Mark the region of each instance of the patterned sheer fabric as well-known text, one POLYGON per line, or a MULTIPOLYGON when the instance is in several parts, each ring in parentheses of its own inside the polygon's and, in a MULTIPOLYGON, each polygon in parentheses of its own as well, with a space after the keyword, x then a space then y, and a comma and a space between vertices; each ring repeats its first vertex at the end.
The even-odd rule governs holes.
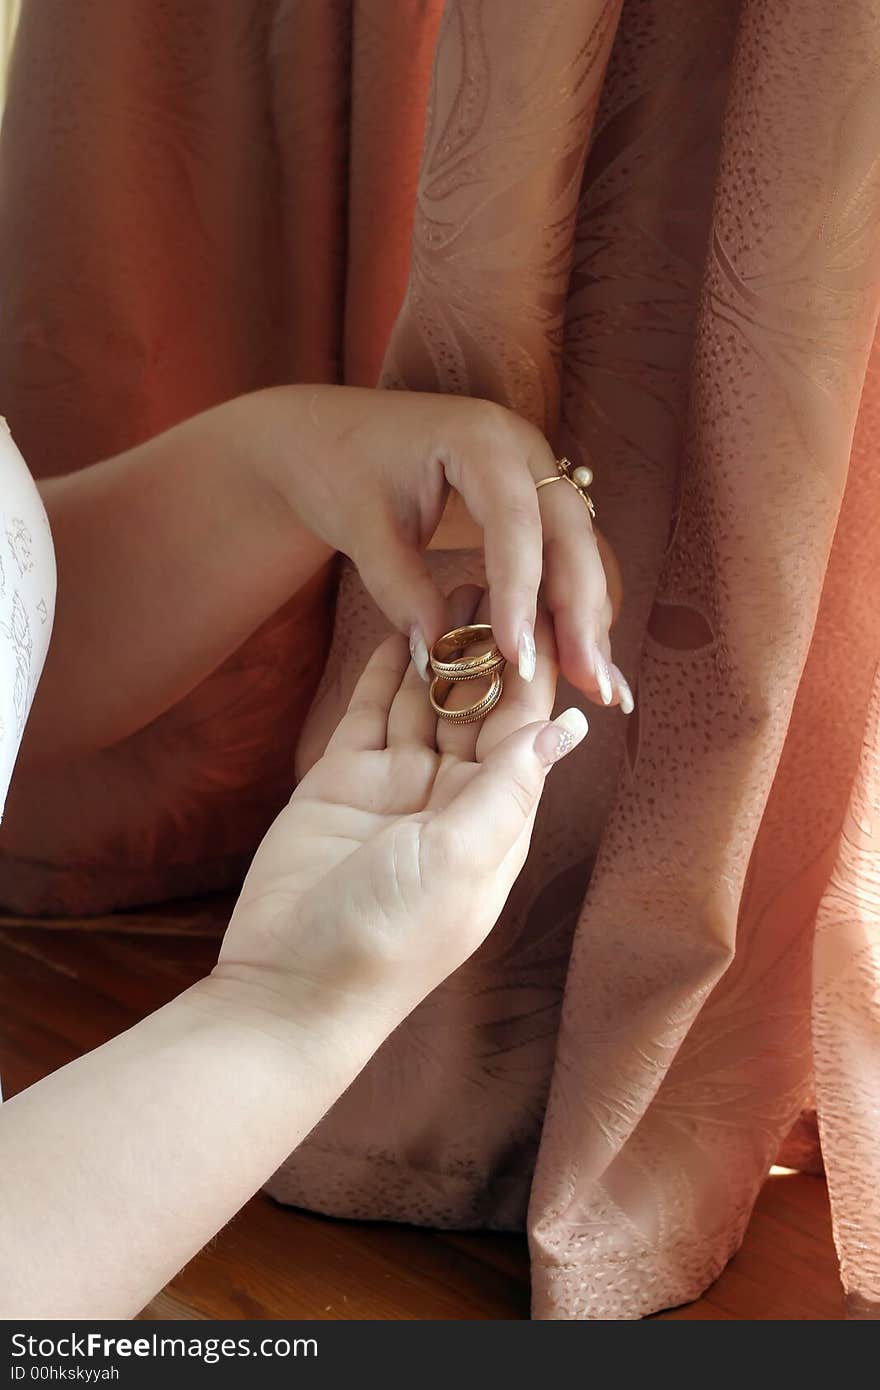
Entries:
MULTIPOLYGON (((880 300, 880 13, 872 0, 624 0, 448 0, 190 0, 187 6, 120 0, 112 6, 26 6, 4 127, 0 208, 1 372, 8 414, 25 454, 43 473, 85 464, 224 396, 275 380, 336 379, 485 395, 513 405, 541 424, 567 455, 593 463, 600 519, 622 562, 627 596, 615 657, 637 687, 637 714, 597 713, 587 749, 555 775, 525 873, 486 948, 411 1017, 271 1185, 275 1196, 330 1212, 458 1226, 529 1227, 538 1318, 632 1318, 699 1295, 737 1247, 768 1166, 807 1103, 818 1113, 845 1286, 860 1314, 880 1300, 877 1115, 880 1111, 880 603, 880 347, 872 349, 880 300)), ((299 599, 185 704, 103 759, 54 774, 11 799, 0 892, 10 904, 71 910, 231 882, 288 785, 291 745, 325 655, 327 585, 299 599)), ((316 719, 329 723, 382 626, 354 575, 344 570, 316 719)), ((453 513, 435 563, 450 585, 480 572, 470 524, 453 513)))

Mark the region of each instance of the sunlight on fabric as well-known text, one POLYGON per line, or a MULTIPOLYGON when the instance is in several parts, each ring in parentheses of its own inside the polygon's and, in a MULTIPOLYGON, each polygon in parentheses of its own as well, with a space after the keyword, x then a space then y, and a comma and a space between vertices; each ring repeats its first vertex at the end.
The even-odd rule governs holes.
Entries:
POLYGON ((5 99, 6 75, 8 63, 21 6, 21 0, 0 0, 0 108, 5 99))

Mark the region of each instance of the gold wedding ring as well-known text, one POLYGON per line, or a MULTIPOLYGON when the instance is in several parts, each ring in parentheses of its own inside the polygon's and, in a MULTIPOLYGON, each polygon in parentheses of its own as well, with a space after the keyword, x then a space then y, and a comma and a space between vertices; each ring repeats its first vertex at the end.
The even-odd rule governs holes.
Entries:
POLYGON ((473 704, 459 709, 448 709, 441 703, 442 697, 455 687, 456 682, 447 677, 435 676, 429 688, 429 697, 432 709, 441 718, 451 723, 464 724, 479 721, 493 709, 500 699, 503 687, 501 675, 496 669, 490 673, 488 677, 490 684, 489 689, 484 696, 473 704))
POLYGON ((443 635, 433 644, 430 654, 430 665, 434 675, 453 681, 467 680, 489 675, 504 666, 505 660, 494 640, 491 625, 482 623, 460 626, 443 635), (455 653, 464 653, 467 648, 478 643, 491 643, 491 649, 471 659, 455 653))
POLYGON ((594 477, 592 469, 584 465, 575 466, 564 456, 556 460, 557 474, 538 480, 535 485, 537 490, 558 481, 565 481, 572 486, 586 506, 592 519, 596 519, 596 509, 588 491, 593 481, 594 477))
POLYGON ((430 706, 440 718, 452 723, 471 723, 481 719, 493 709, 500 699, 503 689, 502 672, 506 661, 498 647, 489 624, 475 623, 458 627, 438 638, 431 648, 429 659, 433 677, 429 691, 430 706), (458 709, 447 709, 442 701, 456 684, 481 679, 489 679, 489 688, 484 696, 472 704, 458 709), (471 657, 466 654, 468 649, 478 644, 487 645, 489 649, 471 657))

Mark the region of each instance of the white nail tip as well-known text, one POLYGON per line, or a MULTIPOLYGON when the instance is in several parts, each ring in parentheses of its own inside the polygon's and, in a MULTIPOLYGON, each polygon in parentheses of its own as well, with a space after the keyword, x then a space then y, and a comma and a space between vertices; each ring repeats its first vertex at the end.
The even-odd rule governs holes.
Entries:
POLYGON ((518 669, 520 677, 529 683, 534 679, 536 668, 536 648, 533 633, 530 625, 526 624, 523 628, 518 642, 518 669))
POLYGON ((595 660, 595 672, 600 695, 604 705, 608 706, 613 702, 614 693, 608 666, 603 657, 597 653, 595 660))
POLYGON ((612 665, 611 670, 617 689, 620 709, 626 715, 632 714, 635 706, 634 697, 628 683, 619 668, 612 665))
POLYGON ((429 656, 426 644, 417 628, 412 630, 409 643, 411 658, 416 669, 422 680, 428 682, 429 656))

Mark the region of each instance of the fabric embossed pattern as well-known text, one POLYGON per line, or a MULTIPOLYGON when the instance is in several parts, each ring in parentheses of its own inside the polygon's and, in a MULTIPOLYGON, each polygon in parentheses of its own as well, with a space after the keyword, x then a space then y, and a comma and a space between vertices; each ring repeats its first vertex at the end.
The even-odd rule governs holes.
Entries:
MULTIPOLYGON (((276 1197, 340 1215, 529 1230, 537 1318, 632 1318, 698 1296, 737 1247, 767 1169, 805 1108, 818 1115, 845 1286, 859 1315, 880 1301, 880 1210, 875 1119, 880 1098, 880 898, 878 894, 880 571, 880 347, 873 347, 880 301, 880 12, 873 0, 558 0, 537 7, 522 0, 228 0, 129 0, 112 7, 26 7, 3 138, 0 367, 11 420, 40 472, 87 463, 228 394, 282 379, 331 379, 486 395, 530 415, 571 459, 592 463, 600 518, 623 566, 627 598, 614 653, 638 691, 634 717, 598 710, 588 743, 555 773, 529 860, 499 926, 480 953, 417 1010, 270 1185, 276 1197)), ((108 757, 131 792, 98 792, 108 775, 99 760, 16 796, 0 883, 6 902, 71 910, 231 882, 286 789, 293 740, 324 659, 329 595, 307 594, 183 705, 108 757), (296 623, 311 633, 315 659, 297 664, 296 623)), ((383 626, 354 574, 345 569, 313 724, 330 725, 383 626)), ((452 511, 433 562, 447 585, 480 576, 472 525, 452 511)), ((816 1167, 806 1116, 794 1137, 801 1158, 816 1167)))

